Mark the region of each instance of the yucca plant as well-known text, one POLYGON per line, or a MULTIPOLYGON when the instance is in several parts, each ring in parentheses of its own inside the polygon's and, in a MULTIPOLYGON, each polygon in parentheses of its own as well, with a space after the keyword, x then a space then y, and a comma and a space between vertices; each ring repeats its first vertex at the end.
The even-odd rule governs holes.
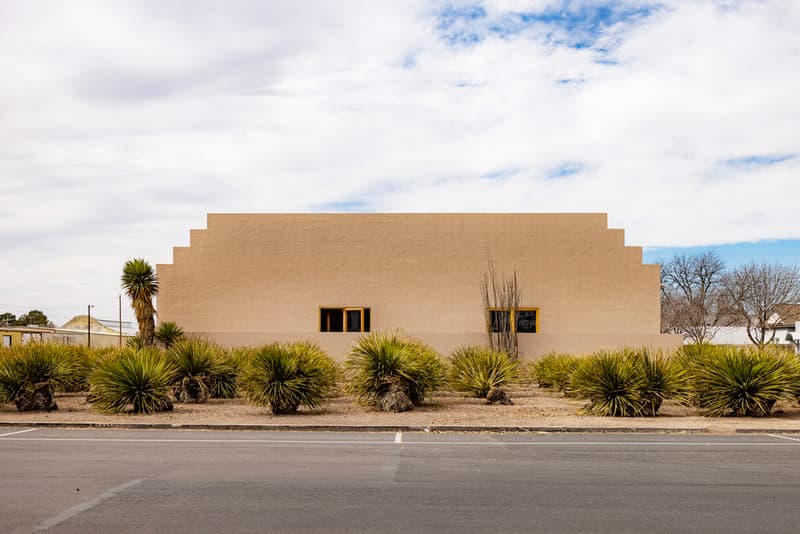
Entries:
POLYGON ((538 383, 540 388, 552 388, 565 393, 569 391, 569 386, 570 380, 580 360, 579 357, 569 354, 551 352, 543 356, 532 364, 532 378, 538 383))
POLYGON ((636 359, 625 353, 602 352, 590 356, 580 363, 572 375, 571 388, 578 396, 588 399, 589 403, 584 410, 587 414, 605 416, 636 416, 642 413, 641 393, 644 383, 641 368, 636 359))
POLYGON ((154 336, 157 341, 163 345, 165 349, 169 349, 178 342, 183 340, 185 336, 183 329, 174 322, 168 321, 160 322, 155 332, 154 336))
POLYGON ((232 350, 227 350, 221 351, 221 355, 220 362, 210 380, 209 389, 211 398, 226 399, 237 397, 239 376, 247 363, 251 360, 254 350, 250 348, 244 348, 240 347, 232 350))
POLYGON ((125 348, 103 359, 95 369, 90 378, 90 391, 93 407, 102 413, 119 413, 130 412, 136 414, 146 414, 172 409, 172 403, 169 396, 169 392, 174 380, 175 370, 166 360, 161 352, 153 349, 136 350, 125 348))
POLYGON ((142 339, 139 335, 135 335, 128 338, 125 343, 126 348, 135 350, 139 350, 145 348, 145 345, 142 339))
POLYGON ((708 415, 717 416, 727 415, 759 417, 769 415, 775 403, 782 398, 789 398, 796 392, 797 367, 789 357, 777 354, 770 351, 758 351, 754 349, 742 349, 730 348, 723 351, 708 354, 703 358, 702 365, 695 365, 689 370, 692 390, 697 403, 708 415))
POLYGON ((584 411, 590 414, 604 416, 656 416, 664 400, 671 398, 683 398, 685 391, 685 373, 676 361, 660 352, 653 352, 647 348, 635 349, 625 348, 620 350, 599 352, 581 361, 572 376, 571 388, 579 396, 590 400, 584 411))
POLYGON ((68 382, 63 385, 62 391, 71 393, 88 391, 89 385, 89 377, 98 359, 99 350, 95 349, 91 349, 84 346, 66 346, 63 355, 71 360, 69 365, 73 370, 71 378, 68 382))
POLYGON ((55 391, 67 389, 81 380, 81 371, 65 345, 35 343, 11 349, 0 361, 0 389, 5 400, 14 402, 20 411, 39 410, 54 410, 58 408, 54 397, 55 391))
POLYGON ((504 386, 517 376, 517 364, 504 352, 495 350, 490 347, 482 346, 469 346, 457 349, 451 355, 450 365, 449 384, 454 390, 470 394, 475 397, 482 398, 486 397, 490 390, 504 386))
POLYGON ((640 396, 642 407, 641 414, 648 416, 655 416, 659 410, 664 400, 674 398, 683 401, 686 397, 686 371, 677 361, 660 352, 653 352, 646 348, 633 352, 631 357, 635 358, 640 369, 642 380, 640 391, 640 396))
POLYGON ((302 404, 310 409, 316 409, 328 398, 335 388, 336 372, 336 365, 317 345, 301 342, 288 344, 273 343, 254 350, 252 357, 243 370, 241 378, 241 386, 248 400, 254 404, 269 407, 274 414, 294 414, 302 404))
POLYGON ((423 343, 408 339, 396 332, 376 332, 360 337, 351 350, 345 364, 349 391, 355 395, 360 404, 387 407, 381 400, 390 395, 401 394, 406 397, 406 403, 401 399, 396 403, 397 407, 403 409, 389 408, 396 411, 402 411, 423 403, 446 380, 446 367, 435 351, 423 343))
POLYGON ((226 372, 222 362, 220 349, 210 342, 202 339, 191 339, 179 342, 166 352, 166 359, 175 369, 175 377, 174 392, 176 399, 180 402, 187 402, 202 403, 208 400, 214 376, 226 372))

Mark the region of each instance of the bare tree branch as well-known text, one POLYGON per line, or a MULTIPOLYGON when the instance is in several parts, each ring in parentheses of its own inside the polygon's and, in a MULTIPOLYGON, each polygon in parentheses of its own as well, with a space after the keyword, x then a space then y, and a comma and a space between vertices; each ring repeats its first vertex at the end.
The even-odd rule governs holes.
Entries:
POLYGON ((747 335, 751 342, 759 348, 763 348, 774 341, 780 317, 779 311, 787 304, 795 304, 800 302, 800 272, 799 268, 775 264, 760 264, 752 263, 736 269, 725 276, 724 281, 725 295, 732 313, 746 325, 747 335))
POLYGON ((691 256, 677 255, 661 266, 662 291, 661 295, 662 313, 662 332, 678 333, 695 343, 709 342, 723 324, 720 303, 723 276, 725 267, 723 261, 716 253, 707 252, 691 256))

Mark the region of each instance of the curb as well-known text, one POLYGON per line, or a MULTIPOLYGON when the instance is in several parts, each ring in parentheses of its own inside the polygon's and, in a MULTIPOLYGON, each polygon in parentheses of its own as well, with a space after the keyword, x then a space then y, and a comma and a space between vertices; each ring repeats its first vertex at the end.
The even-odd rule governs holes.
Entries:
MULTIPOLYGON (((606 433, 671 434, 698 434, 713 433, 707 428, 616 427, 553 427, 531 426, 469 426, 447 425, 281 425, 259 424, 208 424, 132 423, 68 422, 0 422, 0 427, 69 428, 129 429, 138 430, 195 430, 218 431, 333 432, 379 432, 392 433, 396 432, 421 433, 429 432, 450 433, 606 433)), ((748 433, 761 432, 800 433, 800 429, 786 430, 759 430, 737 430, 736 433, 748 433)))
POLYGON ((706 427, 667 428, 663 427, 571 427, 539 426, 475 426, 443 425, 294 425, 248 424, 142 423, 65 422, 52 422, 48 421, 34 422, 0 422, 0 427, 100 429, 151 430, 184 430, 290 432, 393 433, 400 432, 415 433, 532 433, 633 434, 800 434, 800 428, 741 428, 720 431, 706 427))

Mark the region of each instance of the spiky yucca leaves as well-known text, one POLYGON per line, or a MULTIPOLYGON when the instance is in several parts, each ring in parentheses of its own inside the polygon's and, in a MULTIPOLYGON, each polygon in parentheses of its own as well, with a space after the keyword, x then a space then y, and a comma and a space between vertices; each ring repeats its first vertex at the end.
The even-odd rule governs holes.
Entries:
POLYGON ((640 391, 640 397, 642 406, 641 414, 647 416, 655 416, 665 399, 674 398, 684 401, 686 397, 687 379, 686 370, 675 360, 660 352, 653 352, 647 348, 643 348, 628 355, 637 361, 642 377, 642 383, 640 391))
POLYGON ((48 384, 53 392, 69 389, 83 379, 82 371, 69 349, 65 345, 32 343, 28 345, 15 347, 7 351, 0 361, 0 389, 7 401, 15 401, 22 395, 32 392, 37 385, 48 384))
POLYGON ((571 388, 579 396, 590 400, 585 410, 588 414, 604 416, 655 416, 660 408, 664 400, 671 398, 683 399, 686 391, 686 375, 679 363, 660 352, 653 352, 647 348, 634 349, 626 348, 620 350, 599 352, 581 361, 571 378, 571 388))
POLYGON ((178 402, 192 402, 201 403, 206 401, 210 393, 212 382, 217 374, 223 374, 228 371, 223 364, 221 356, 221 350, 215 345, 203 339, 191 339, 179 342, 166 352, 167 361, 175 368, 175 394, 178 402))
POLYGON ((589 403, 585 408, 585 412, 592 415, 609 416, 636 416, 642 413, 641 392, 644 382, 640 367, 635 359, 624 353, 601 352, 590 356, 580 363, 572 375, 571 388, 579 396, 588 399, 589 403))
POLYGON ((209 386, 210 388, 210 395, 212 398, 227 399, 237 397, 239 377, 246 364, 251 360, 255 349, 249 348, 241 347, 235 349, 222 351, 220 362, 215 372, 211 377, 209 386))
POLYGON ((356 396, 358 402, 364 405, 377 405, 380 396, 384 394, 390 384, 400 381, 403 390, 414 405, 422 404, 437 389, 445 382, 447 370, 438 353, 423 343, 406 338, 397 332, 376 332, 360 337, 352 349, 345 363, 345 370, 348 381, 348 390, 356 396))
POLYGON ((580 360, 579 357, 569 354, 558 353, 552 352, 545 355, 532 364, 532 378, 538 383, 540 388, 553 388, 559 391, 568 392, 570 380, 580 360))
POLYGON ((130 299, 139 327, 139 335, 144 346, 153 346, 155 328, 154 317, 156 311, 152 300, 158 293, 159 287, 156 272, 148 262, 141 258, 137 258, 127 261, 124 266, 120 284, 130 299))
POLYGON ((163 345, 165 349, 169 349, 178 342, 183 340, 185 336, 183 329, 174 322, 169 321, 159 322, 159 325, 155 332, 154 336, 157 341, 163 345))
POLYGON ((138 334, 127 339, 125 343, 126 348, 134 349, 135 350, 139 350, 145 348, 145 345, 142 339, 138 334))
POLYGON ((336 372, 336 365, 317 345, 301 342, 288 344, 273 343, 254 350, 252 357, 243 370, 241 377, 241 386, 248 400, 255 404, 268 407, 276 414, 292 414, 302 405, 312 409, 318 408, 330 395, 335 388, 336 372))
POLYGON ((732 415, 737 416, 754 416, 759 417, 769 415, 776 401, 792 396, 796 389, 797 367, 790 358, 770 351, 758 351, 754 349, 729 348, 723 351, 716 351, 708 353, 703 356, 701 365, 694 365, 689 372, 693 392, 698 405, 712 416, 732 415))
POLYGON ((90 379, 91 385, 90 392, 93 398, 92 404, 95 409, 104 413, 119 413, 130 412, 136 414, 147 414, 162 410, 171 405, 169 394, 175 375, 175 370, 165 359, 162 353, 154 349, 135 350, 126 348, 108 356, 98 363, 90 379))
POLYGON ((464 392, 479 398, 485 397, 491 389, 504 386, 516 377, 517 371, 517 365, 505 352, 494 350, 490 347, 480 346, 469 346, 457 349, 451 355, 449 379, 449 383, 454 390, 464 392))

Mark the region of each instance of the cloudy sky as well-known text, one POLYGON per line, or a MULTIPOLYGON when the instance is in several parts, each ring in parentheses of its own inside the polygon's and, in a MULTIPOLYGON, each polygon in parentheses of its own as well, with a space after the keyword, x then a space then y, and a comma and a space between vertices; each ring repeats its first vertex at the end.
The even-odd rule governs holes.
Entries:
POLYGON ((646 246, 646 259, 714 245, 733 263, 752 259, 800 264, 800 2, 792 0, 583 1, 579 0, 393 1, 72 1, 0 0, 0 309, 20 313, 38 307, 59 323, 95 304, 99 317, 115 318, 121 266, 127 258, 142 256, 154 263, 171 262, 172 246, 188 244, 189 228, 204 228, 206 212, 387 211, 608 211, 611 226, 626 228, 627 244, 646 246))

